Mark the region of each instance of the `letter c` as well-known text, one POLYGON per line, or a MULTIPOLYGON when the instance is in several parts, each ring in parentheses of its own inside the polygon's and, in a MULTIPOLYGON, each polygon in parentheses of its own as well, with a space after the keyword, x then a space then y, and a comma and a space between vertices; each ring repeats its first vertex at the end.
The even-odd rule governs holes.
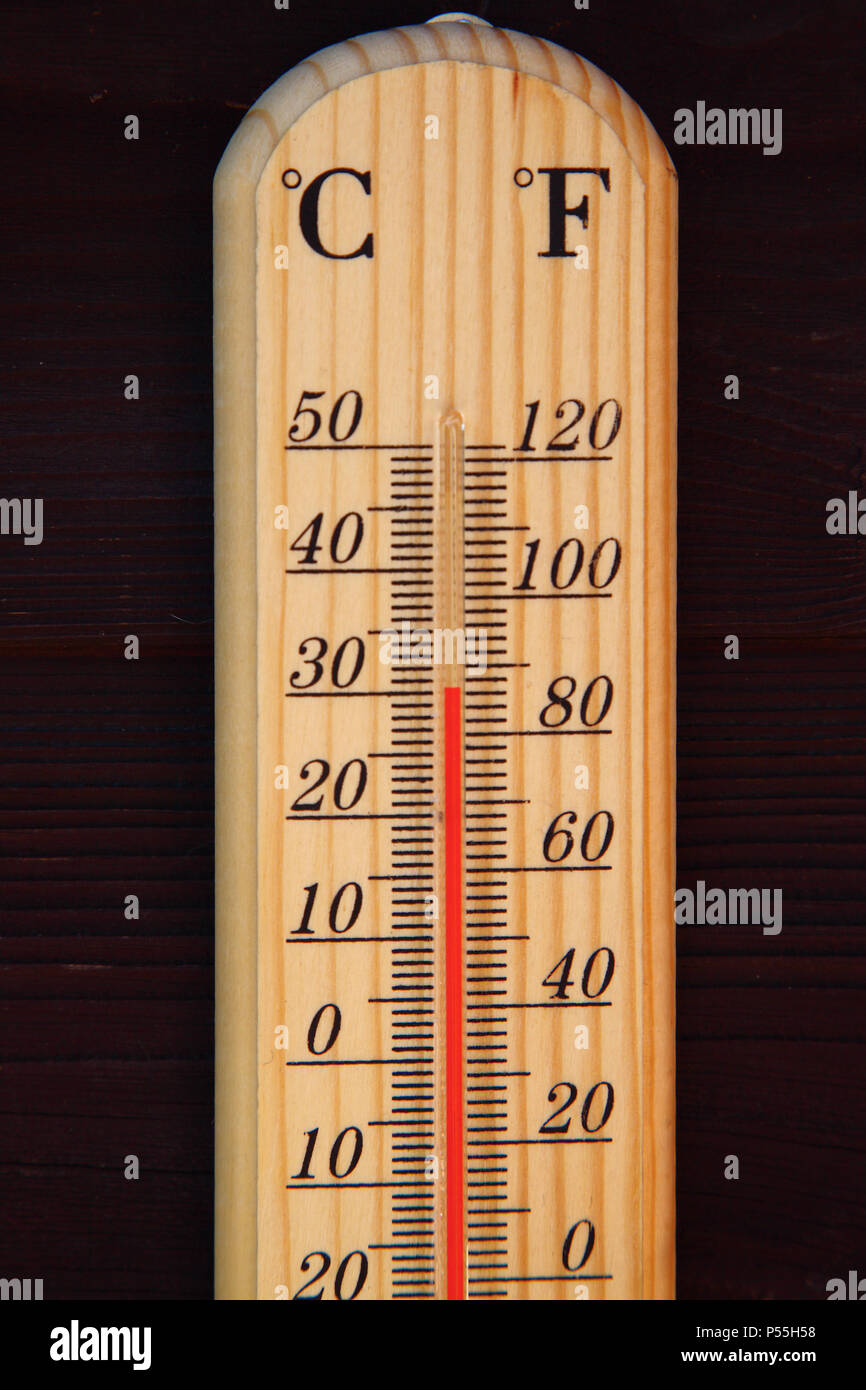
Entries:
POLYGON ((351 259, 363 256, 369 258, 373 258, 373 234, 369 233, 363 242, 356 250, 346 253, 340 253, 328 250, 321 241, 318 223, 318 212, 319 196, 326 180, 339 174, 350 175, 360 183, 367 195, 371 194, 371 176, 370 171, 363 173, 350 168, 341 167, 328 170, 317 176, 308 186, 302 196, 299 210, 301 230, 308 245, 317 253, 329 259, 351 259))

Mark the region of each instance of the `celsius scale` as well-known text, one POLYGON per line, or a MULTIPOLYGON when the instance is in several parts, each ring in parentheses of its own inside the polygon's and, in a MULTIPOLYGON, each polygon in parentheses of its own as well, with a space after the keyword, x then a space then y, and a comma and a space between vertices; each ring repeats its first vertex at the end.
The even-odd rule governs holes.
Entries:
POLYGON ((423 25, 367 35, 320 52, 280 78, 247 113, 215 176, 217 724, 217 950, 216 1297, 332 1301, 672 1299, 674 1087, 675 171, 641 109, 599 70, 559 46, 452 14, 423 25))

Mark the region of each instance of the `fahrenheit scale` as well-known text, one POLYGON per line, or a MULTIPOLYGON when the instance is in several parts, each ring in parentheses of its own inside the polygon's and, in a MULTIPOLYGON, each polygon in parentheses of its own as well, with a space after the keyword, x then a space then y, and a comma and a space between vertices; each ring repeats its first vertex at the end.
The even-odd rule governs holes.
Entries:
POLYGON ((278 81, 249 112, 222 161, 215 183, 217 638, 217 1297, 304 1300, 660 1299, 673 1297, 673 990, 675 179, 666 153, 639 108, 605 75, 557 46, 451 15, 425 25, 366 36, 318 54, 278 81))

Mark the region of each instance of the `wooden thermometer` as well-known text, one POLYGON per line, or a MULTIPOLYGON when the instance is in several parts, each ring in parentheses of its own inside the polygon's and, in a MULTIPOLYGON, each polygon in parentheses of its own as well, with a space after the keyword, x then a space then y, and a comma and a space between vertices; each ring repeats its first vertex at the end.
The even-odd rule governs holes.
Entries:
POLYGON ((246 115, 215 180, 217 717, 217 932, 216 1291, 219 1298, 326 1300, 664 1299, 673 1297, 675 282, 675 174, 640 108, 596 68, 558 47, 463 15, 363 37, 320 52, 279 80, 246 115))

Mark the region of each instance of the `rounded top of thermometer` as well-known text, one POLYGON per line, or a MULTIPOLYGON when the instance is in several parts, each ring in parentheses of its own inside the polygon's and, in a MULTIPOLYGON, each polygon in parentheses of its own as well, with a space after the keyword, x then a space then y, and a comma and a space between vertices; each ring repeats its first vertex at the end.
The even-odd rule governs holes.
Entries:
POLYGON ((432 17, 427 23, 450 22, 459 22, 489 27, 493 27, 489 22, 479 17, 463 12, 449 12, 432 17))

